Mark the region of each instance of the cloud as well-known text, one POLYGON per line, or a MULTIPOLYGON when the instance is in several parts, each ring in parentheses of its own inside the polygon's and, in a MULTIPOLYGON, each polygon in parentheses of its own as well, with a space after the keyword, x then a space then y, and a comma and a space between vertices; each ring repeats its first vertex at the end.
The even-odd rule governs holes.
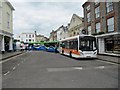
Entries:
POLYGON ((14 20, 14 28, 13 33, 14 31, 14 37, 15 37, 19 36, 17 35, 23 32, 34 32, 36 30, 38 33, 43 34, 48 37, 49 37, 49 33, 53 30, 56 30, 59 26, 63 25, 67 25, 69 23, 73 13, 75 13, 80 16, 83 16, 83 12, 82 5, 84 2, 29 2, 31 1, 27 2, 21 2, 23 1, 19 2, 20 1, 18 0, 18 2, 12 2, 12 3, 15 8, 13 22, 14 20))

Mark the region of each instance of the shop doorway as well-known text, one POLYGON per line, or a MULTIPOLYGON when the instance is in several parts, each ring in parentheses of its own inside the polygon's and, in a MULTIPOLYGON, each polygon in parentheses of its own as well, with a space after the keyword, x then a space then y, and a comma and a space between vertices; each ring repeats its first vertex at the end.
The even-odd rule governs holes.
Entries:
POLYGON ((8 53, 9 49, 9 45, 10 37, 6 36, 4 37, 5 41, 4 39, 5 43, 5 51, 7 51, 8 53))

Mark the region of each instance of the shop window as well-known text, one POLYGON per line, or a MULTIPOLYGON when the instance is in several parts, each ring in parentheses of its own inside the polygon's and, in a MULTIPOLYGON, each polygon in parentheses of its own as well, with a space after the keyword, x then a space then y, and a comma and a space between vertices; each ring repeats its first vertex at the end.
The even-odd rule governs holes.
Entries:
POLYGON ((114 40, 114 52, 116 53, 120 53, 120 37, 115 37, 114 40))

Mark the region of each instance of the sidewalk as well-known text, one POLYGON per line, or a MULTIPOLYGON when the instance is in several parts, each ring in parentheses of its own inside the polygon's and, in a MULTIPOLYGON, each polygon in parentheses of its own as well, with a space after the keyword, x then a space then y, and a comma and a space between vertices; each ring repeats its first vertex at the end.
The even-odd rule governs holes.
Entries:
POLYGON ((98 55, 98 59, 105 61, 107 61, 120 64, 120 60, 119 62, 120 58, 120 57, 115 56, 103 55, 98 55))
POLYGON ((0 60, 1 61, 11 57, 24 53, 26 51, 17 51, 13 52, 8 52, 4 54, 1 54, 2 59, 1 57, 0 60))

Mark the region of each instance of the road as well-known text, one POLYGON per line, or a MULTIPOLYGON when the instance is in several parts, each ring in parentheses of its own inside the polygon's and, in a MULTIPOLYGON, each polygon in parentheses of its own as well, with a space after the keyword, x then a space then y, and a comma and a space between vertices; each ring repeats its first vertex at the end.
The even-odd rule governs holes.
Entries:
POLYGON ((58 54, 40 51, 31 51, 24 53, 24 54, 7 60, 6 62, 2 63, 2 71, 3 79, 2 84, 3 88, 118 88, 118 65, 116 64, 103 61, 95 59, 96 60, 92 60, 88 59, 84 60, 69 58, 69 57, 58 54))

